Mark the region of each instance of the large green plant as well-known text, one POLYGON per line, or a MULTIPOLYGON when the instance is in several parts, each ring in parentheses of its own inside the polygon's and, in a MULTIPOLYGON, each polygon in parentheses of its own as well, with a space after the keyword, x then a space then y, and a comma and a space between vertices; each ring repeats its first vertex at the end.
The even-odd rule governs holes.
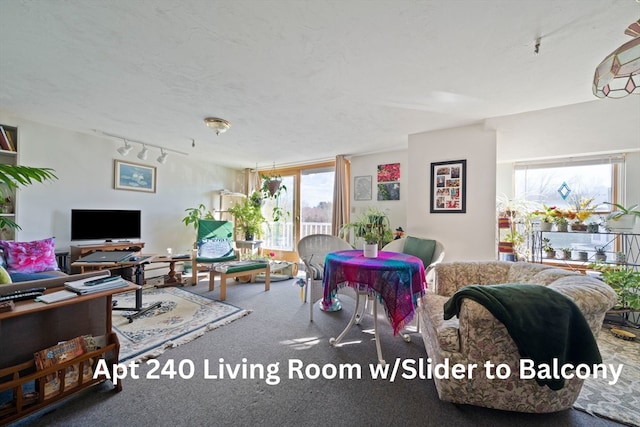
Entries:
POLYGON ((227 210, 234 216, 236 226, 242 228, 243 231, 247 240, 251 240, 252 237, 259 236, 262 234, 262 226, 266 221, 262 213, 260 205, 255 202, 252 198, 244 198, 241 202, 237 202, 227 210))
POLYGON ((616 266, 601 266, 597 265, 592 268, 602 271, 601 279, 606 283, 615 291, 618 297, 616 308, 640 310, 640 272, 627 268, 616 266))
MULTIPOLYGON (((0 164, 0 183, 9 188, 9 190, 13 191, 19 188, 31 185, 35 183, 41 183, 45 181, 57 179, 53 169, 49 168, 38 168, 20 165, 16 165, 0 164)), ((0 216, 0 228, 6 227, 20 230, 21 228, 17 223, 8 217, 0 216)))
POLYGON ((352 231, 356 238, 362 238, 367 244, 377 244, 380 248, 391 241, 393 238, 393 234, 391 230, 389 218, 385 213, 378 209, 370 206, 367 211, 361 215, 354 221, 343 225, 340 230, 338 235, 344 238, 352 231))

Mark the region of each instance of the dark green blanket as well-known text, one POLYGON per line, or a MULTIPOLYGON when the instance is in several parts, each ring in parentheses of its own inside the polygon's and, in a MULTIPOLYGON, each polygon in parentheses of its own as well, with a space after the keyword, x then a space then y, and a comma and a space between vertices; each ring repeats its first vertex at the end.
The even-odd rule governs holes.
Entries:
MULTIPOLYGON (((543 363, 552 366, 553 358, 558 359, 559 366, 568 363, 575 365, 582 363, 590 365, 603 362, 596 342, 587 322, 576 304, 568 297, 545 286, 529 284, 501 284, 499 285, 469 285, 458 290, 444 305, 444 320, 449 319, 459 314, 463 298, 469 298, 484 306, 505 326, 516 345, 522 358, 534 360, 536 367, 543 363)), ((538 384, 547 386, 553 390, 560 390, 564 385, 564 379, 537 379, 538 384)), ((500 361, 490 361, 495 364, 500 361)))

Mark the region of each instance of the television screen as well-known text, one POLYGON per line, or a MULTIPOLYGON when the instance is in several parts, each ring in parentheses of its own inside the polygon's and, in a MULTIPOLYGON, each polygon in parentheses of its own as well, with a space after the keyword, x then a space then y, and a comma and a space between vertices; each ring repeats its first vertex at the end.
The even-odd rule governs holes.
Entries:
POLYGON ((71 209, 71 240, 112 240, 141 239, 141 210, 103 210, 71 209))

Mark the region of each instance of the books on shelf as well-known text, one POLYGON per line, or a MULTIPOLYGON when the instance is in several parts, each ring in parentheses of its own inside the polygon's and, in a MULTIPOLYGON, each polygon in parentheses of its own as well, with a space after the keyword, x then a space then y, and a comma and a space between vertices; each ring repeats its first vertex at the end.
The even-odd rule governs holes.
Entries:
POLYGON ((16 152, 16 148, 15 143, 12 136, 10 132, 6 130, 3 126, 0 126, 0 147, 2 150, 16 152))
POLYGON ((93 277, 87 279, 65 282, 65 289, 81 295, 85 295, 97 292, 101 292, 106 290, 115 289, 127 286, 127 282, 119 276, 106 276, 97 278, 93 277))

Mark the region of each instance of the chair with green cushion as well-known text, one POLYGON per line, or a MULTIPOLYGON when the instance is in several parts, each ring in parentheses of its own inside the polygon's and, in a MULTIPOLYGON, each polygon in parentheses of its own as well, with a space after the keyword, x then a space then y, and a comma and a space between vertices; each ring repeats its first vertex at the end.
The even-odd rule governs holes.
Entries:
POLYGON ((226 282, 228 278, 250 277, 250 282, 254 282, 256 274, 265 273, 265 291, 270 290, 270 270, 268 262, 258 261, 239 261, 238 253, 233 246, 233 223, 229 221, 224 221, 204 219, 198 221, 197 238, 192 255, 192 285, 196 285, 199 270, 209 272, 209 290, 214 291, 215 276, 219 274, 221 278, 220 300, 226 300, 226 282))
POLYGON ((442 262, 445 254, 444 247, 441 242, 431 239, 421 238, 410 236, 394 240, 383 247, 382 250, 384 251, 404 253, 415 256, 421 259, 424 265, 428 284, 430 281, 430 273, 436 264, 442 262))

